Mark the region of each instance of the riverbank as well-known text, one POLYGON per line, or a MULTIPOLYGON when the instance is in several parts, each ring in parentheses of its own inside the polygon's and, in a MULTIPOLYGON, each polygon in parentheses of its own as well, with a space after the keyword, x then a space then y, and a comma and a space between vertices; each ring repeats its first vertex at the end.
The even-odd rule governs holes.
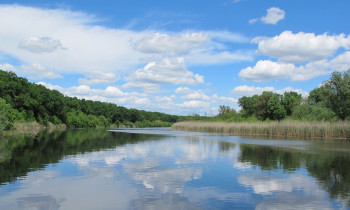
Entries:
POLYGON ((225 133, 235 135, 250 135, 273 136, 307 138, 336 139, 350 139, 350 122, 345 121, 330 123, 332 122, 310 122, 288 121, 283 121, 279 122, 275 121, 271 122, 232 122, 228 123, 222 122, 211 122, 191 121, 186 122, 181 122, 175 123, 171 128, 175 130, 188 131, 202 132, 219 133, 225 133))
POLYGON ((32 122, 15 122, 12 129, 8 131, 5 131, 5 135, 35 135, 44 130, 52 131, 57 130, 63 130, 67 129, 67 126, 64 124, 55 125, 51 123, 48 123, 48 125, 44 125, 34 121, 32 122))

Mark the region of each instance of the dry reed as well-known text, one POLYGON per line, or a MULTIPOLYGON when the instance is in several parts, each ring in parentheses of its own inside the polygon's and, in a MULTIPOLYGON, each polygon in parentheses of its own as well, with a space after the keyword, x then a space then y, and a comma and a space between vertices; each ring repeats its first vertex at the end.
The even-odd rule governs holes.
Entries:
POLYGON ((50 122, 47 126, 37 123, 39 122, 25 122, 23 123, 19 122, 15 122, 14 124, 14 128, 10 131, 7 132, 8 135, 35 135, 39 133, 41 131, 45 130, 45 129, 51 132, 55 130, 64 130, 67 128, 65 124, 55 125, 51 123, 50 122))
POLYGON ((327 122, 301 122, 297 121, 265 122, 233 122, 229 123, 221 122, 211 122, 191 121, 186 122, 180 122, 176 123, 171 127, 175 130, 192 131, 203 132, 226 133, 237 135, 253 135, 276 136, 290 137, 307 138, 337 139, 350 139, 350 122, 333 122, 335 123, 327 122))

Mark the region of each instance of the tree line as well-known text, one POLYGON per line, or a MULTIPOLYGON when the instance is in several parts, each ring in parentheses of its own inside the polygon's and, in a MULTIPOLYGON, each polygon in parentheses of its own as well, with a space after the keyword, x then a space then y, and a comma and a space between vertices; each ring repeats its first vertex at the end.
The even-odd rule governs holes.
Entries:
POLYGON ((154 127, 169 126, 178 120, 180 116, 166 114, 157 112, 151 112, 140 110, 130 109, 110 103, 80 99, 73 97, 66 96, 56 90, 51 90, 41 85, 31 83, 26 79, 18 76, 14 73, 0 70, 0 130, 11 128, 13 122, 20 121, 18 122, 36 121, 45 125, 50 122, 54 124, 65 124, 69 127, 89 127, 108 126, 112 124, 116 126, 139 127, 154 127))
POLYGON ((290 119, 312 121, 327 121, 350 120, 350 70, 342 73, 338 72, 334 72, 329 80, 323 82, 321 86, 312 90, 307 98, 302 98, 301 94, 292 91, 281 94, 266 91, 259 95, 247 96, 242 97, 237 101, 242 110, 238 112, 228 106, 223 105, 219 107, 219 114, 214 117, 207 117, 196 114, 185 116, 170 115, 164 113, 130 109, 110 103, 80 99, 73 97, 66 96, 56 90, 50 90, 41 85, 31 83, 26 79, 18 76, 14 73, 0 70, 0 131, 6 129, 10 129, 13 123, 17 121, 21 122, 36 121, 45 125, 50 122, 54 124, 65 124, 69 127, 105 127, 113 124, 118 127, 122 126, 131 127, 152 127, 171 126, 174 122, 187 120, 226 121, 257 121, 290 119))
POLYGON ((311 121, 327 121, 350 120, 350 70, 342 73, 338 72, 334 72, 329 80, 325 81, 318 87, 312 90, 307 98, 302 98, 301 94, 292 91, 286 92, 282 95, 277 93, 266 91, 260 95, 246 96, 242 97, 237 101, 241 109, 239 113, 229 107, 223 105, 219 107, 219 113, 215 118, 221 120, 237 121, 258 120, 262 121, 269 120, 280 120, 288 118, 289 119, 311 121))

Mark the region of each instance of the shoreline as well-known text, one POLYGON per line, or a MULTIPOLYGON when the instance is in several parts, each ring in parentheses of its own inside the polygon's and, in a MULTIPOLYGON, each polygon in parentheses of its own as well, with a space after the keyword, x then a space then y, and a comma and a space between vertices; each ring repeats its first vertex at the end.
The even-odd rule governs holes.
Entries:
POLYGON ((214 122, 192 121, 176 122, 171 128, 175 130, 199 132, 218 133, 223 133, 236 135, 255 136, 291 137, 302 138, 334 139, 350 139, 350 122, 343 121, 331 123, 332 122, 310 122, 288 121, 284 121, 278 122, 274 121, 270 122, 214 122))
POLYGON ((68 127, 64 124, 55 125, 51 123, 47 123, 49 124, 46 126, 35 121, 31 122, 15 122, 12 129, 3 133, 6 135, 36 135, 40 132, 46 130, 50 132, 54 131, 55 130, 66 130, 67 128, 68 127))

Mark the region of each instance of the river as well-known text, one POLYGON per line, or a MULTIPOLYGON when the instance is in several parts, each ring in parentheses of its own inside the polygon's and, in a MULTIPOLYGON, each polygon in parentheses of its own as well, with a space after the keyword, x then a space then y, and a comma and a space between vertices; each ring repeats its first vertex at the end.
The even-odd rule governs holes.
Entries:
POLYGON ((155 128, 153 129, 125 129, 113 130, 79 129, 63 131, 43 132, 34 137, 13 137, 0 140, 0 209, 138 209, 308 209, 349 209, 350 203, 350 142, 345 140, 324 141, 316 140, 298 140, 277 138, 273 139, 232 136, 217 134, 173 131, 169 128, 155 128))

